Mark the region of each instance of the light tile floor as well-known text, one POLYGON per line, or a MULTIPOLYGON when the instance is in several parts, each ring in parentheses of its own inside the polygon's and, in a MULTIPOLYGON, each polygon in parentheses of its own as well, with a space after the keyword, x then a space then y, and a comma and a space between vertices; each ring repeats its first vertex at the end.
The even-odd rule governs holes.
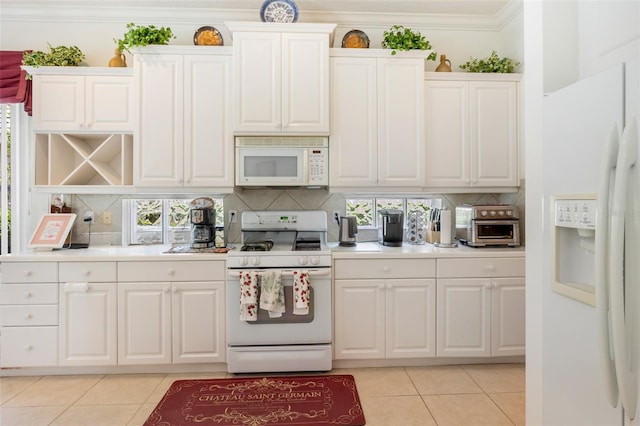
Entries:
MULTIPOLYGON (((383 425, 424 426, 525 425, 525 364, 493 364, 489 365, 468 365, 392 368, 335 369, 331 374, 352 374, 355 378, 368 426, 383 425)), ((31 426, 46 425, 101 426, 142 425, 173 381, 182 379, 221 378, 233 375, 223 373, 196 374, 147 374, 17 377, 0 377, 0 426, 31 426)))

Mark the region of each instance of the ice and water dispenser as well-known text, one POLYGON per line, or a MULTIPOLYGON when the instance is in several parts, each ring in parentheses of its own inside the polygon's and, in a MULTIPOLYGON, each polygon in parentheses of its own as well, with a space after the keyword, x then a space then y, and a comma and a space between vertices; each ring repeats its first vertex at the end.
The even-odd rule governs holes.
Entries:
POLYGON ((552 289, 556 292, 589 305, 595 306, 595 242, 597 203, 596 195, 558 195, 551 198, 552 206, 552 239, 551 243, 552 253, 552 289))

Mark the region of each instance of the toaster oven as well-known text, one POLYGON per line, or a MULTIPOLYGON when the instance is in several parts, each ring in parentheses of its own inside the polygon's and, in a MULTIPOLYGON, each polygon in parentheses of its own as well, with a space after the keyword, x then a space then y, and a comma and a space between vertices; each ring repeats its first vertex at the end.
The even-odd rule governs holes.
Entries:
POLYGON ((515 247, 520 245, 520 237, 519 210, 517 206, 509 205, 490 205, 464 204, 456 207, 456 237, 461 243, 472 247, 503 246, 515 247))

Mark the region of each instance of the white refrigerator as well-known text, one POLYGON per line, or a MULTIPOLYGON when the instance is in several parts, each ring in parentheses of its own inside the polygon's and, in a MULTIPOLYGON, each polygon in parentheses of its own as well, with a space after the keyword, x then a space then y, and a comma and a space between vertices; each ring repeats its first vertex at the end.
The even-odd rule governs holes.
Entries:
POLYGON ((638 104, 640 97, 640 68, 636 60, 616 66, 545 96, 543 107, 543 205, 543 253, 543 346, 542 354, 543 394, 543 422, 544 426, 561 425, 640 425, 640 405, 639 401, 640 373, 640 150, 636 121, 640 119, 638 104), (558 213, 554 208, 554 197, 567 195, 582 198, 595 197, 595 233, 575 233, 578 244, 558 243, 560 236, 570 231, 555 226, 558 213), (554 291, 554 285, 563 280, 584 292, 593 293, 596 307, 554 291), (564 270, 560 279, 558 270, 564 270))

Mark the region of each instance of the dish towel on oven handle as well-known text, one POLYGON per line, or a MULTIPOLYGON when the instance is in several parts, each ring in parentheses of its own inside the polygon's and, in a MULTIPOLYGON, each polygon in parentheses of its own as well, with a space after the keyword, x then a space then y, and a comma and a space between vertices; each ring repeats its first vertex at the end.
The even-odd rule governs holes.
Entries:
POLYGON ((284 287, 282 281, 282 274, 278 271, 266 271, 261 275, 260 294, 260 308, 268 311, 269 317, 272 318, 280 318, 285 311, 285 306, 284 287))
POLYGON ((310 285, 309 272, 306 270, 302 270, 298 271, 293 271, 293 284, 294 300, 293 315, 307 315, 309 311, 310 294, 309 289, 310 285))
POLYGON ((240 281, 240 319, 243 321, 256 321, 258 316, 257 302, 258 286, 258 275, 257 271, 239 271, 240 281))

